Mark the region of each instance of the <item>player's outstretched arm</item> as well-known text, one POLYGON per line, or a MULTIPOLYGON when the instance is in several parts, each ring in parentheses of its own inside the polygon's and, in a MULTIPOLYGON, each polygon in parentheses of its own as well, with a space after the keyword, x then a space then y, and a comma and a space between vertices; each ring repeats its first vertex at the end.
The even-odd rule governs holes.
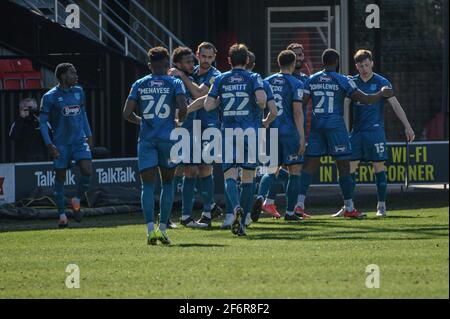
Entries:
POLYGON ((294 101, 292 106, 293 108, 294 119, 298 132, 300 136, 300 142, 298 154, 299 152, 302 156, 305 150, 305 144, 304 123, 304 116, 303 112, 302 103, 298 101, 294 101))
POLYGON ((208 87, 202 84, 200 86, 195 83, 189 79, 189 77, 183 72, 174 68, 171 68, 168 73, 173 76, 178 76, 189 91, 192 96, 196 99, 203 96, 207 94, 209 89, 208 87))
POLYGON ((134 112, 137 106, 137 102, 135 100, 131 99, 127 99, 122 113, 124 119, 130 122, 135 124, 140 125, 142 119, 138 116, 134 112))
POLYGON ((412 142, 415 138, 415 134, 408 120, 405 112, 398 100, 395 96, 392 96, 392 97, 388 99, 389 104, 392 106, 393 110, 396 115, 400 120, 404 126, 405 130, 405 134, 408 142, 412 142))
POLYGON ((277 115, 277 108, 274 100, 272 99, 267 102, 267 106, 268 106, 270 112, 267 114, 266 118, 263 119, 262 123, 265 128, 269 128, 267 127, 276 119, 277 115))
POLYGON ((255 91, 256 101, 258 105, 261 109, 264 109, 266 107, 267 99, 267 95, 263 89, 260 89, 255 91))
POLYGON ((206 99, 207 95, 205 95, 195 100, 190 104, 187 107, 187 114, 194 112, 204 107, 204 103, 206 99))
POLYGON ((355 100, 367 105, 377 103, 380 99, 384 98, 388 98, 392 96, 393 95, 393 91, 390 87, 385 86, 378 92, 374 94, 366 94, 357 88, 351 95, 351 99, 355 100))
POLYGON ((183 122, 186 116, 187 112, 187 101, 185 95, 181 95, 181 94, 176 96, 176 102, 178 110, 178 116, 177 114, 178 120, 179 122, 183 122))
POLYGON ((204 101, 204 106, 203 106, 206 111, 211 111, 215 109, 219 104, 219 99, 208 95, 204 101))

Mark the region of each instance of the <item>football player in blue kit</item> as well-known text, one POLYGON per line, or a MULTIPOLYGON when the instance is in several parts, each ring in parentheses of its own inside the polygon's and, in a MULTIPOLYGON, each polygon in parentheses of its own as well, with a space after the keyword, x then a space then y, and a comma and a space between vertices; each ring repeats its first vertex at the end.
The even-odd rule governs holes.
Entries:
POLYGON ((252 159, 257 153, 257 134, 261 124, 261 110, 266 107, 267 96, 264 90, 263 80, 259 74, 248 72, 245 68, 249 61, 248 50, 244 44, 235 44, 230 47, 228 54, 228 61, 232 67, 230 71, 223 73, 215 78, 204 104, 204 110, 209 111, 220 110, 222 117, 222 139, 223 143, 222 156, 222 168, 224 172, 225 186, 225 193, 233 208, 233 219, 231 227, 232 233, 239 236, 246 236, 245 225, 246 216, 250 211, 253 202, 254 182, 254 171, 258 165, 257 158, 252 159), (248 133, 242 144, 235 142, 234 134, 229 137, 228 131, 236 132, 237 128, 248 133), (237 182, 238 176, 238 168, 242 168, 241 185, 241 191, 239 195, 237 182), (231 145, 233 152, 225 153, 231 145), (252 144, 251 133, 256 139, 252 144))
MULTIPOLYGON (((197 99, 206 96, 214 80, 221 73, 213 66, 216 56, 217 50, 213 44, 208 42, 203 42, 198 46, 196 54, 199 64, 194 69, 192 74, 193 82, 187 75, 180 72, 171 72, 170 74, 179 76, 190 93, 193 99, 197 99)), ((203 205, 202 217, 196 223, 207 224, 210 228, 212 219, 222 214, 222 209, 214 202, 214 196, 213 165, 201 162, 197 167, 198 179, 192 178, 184 180, 193 190, 196 184, 202 197, 203 205)), ((196 120, 201 120, 201 133, 208 128, 220 128, 219 114, 217 110, 212 112, 206 112, 203 108, 196 111, 196 120)), ((205 148, 207 144, 201 146, 205 148)))
POLYGON ((71 167, 72 160, 76 162, 80 169, 81 176, 77 184, 77 194, 71 201, 74 219, 79 222, 82 216, 80 209, 80 200, 89 187, 92 174, 92 157, 91 153, 92 143, 92 135, 85 109, 86 105, 84 92, 82 88, 76 85, 78 78, 76 68, 71 63, 62 63, 56 67, 55 74, 59 84, 50 90, 42 97, 39 122, 42 136, 52 158, 55 172, 54 193, 59 216, 59 228, 68 227, 68 220, 65 213, 64 184, 66 177, 66 170, 71 167), (53 128, 53 139, 50 138, 48 124, 53 128))
MULTIPOLYGON (((292 75, 296 64, 296 54, 290 50, 283 50, 278 56, 278 63, 280 71, 264 79, 269 83, 274 95, 275 102, 277 107, 277 119, 270 124, 270 128, 276 128, 278 131, 278 167, 282 165, 288 168, 289 176, 286 189, 287 205, 286 213, 284 217, 286 221, 297 221, 301 218, 295 214, 294 210, 297 202, 300 174, 303 162, 303 155, 305 148, 304 119, 302 105, 303 83, 297 79, 292 75)), ((275 174, 265 174, 261 180, 259 194, 256 201, 260 204, 259 208, 262 208, 263 201, 275 179, 275 174)), ((255 211, 256 219, 259 212, 255 211)))
MULTIPOLYGON (((276 119, 277 115, 277 108, 274 99, 272 90, 268 81, 263 80, 264 90, 266 94, 267 98, 267 108, 264 110, 260 110, 261 114, 260 116, 262 120, 261 127, 264 127, 265 129, 269 129, 269 125, 276 119)), ((259 215, 261 211, 261 203, 258 199, 253 203, 250 214, 247 214, 245 225, 247 228, 251 223, 252 221, 256 221, 259 219, 259 215)), ((225 221, 221 227, 226 228, 230 228, 232 223, 233 217, 233 210, 232 205, 229 201, 227 196, 225 196, 226 216, 225 221)), ((246 71, 252 72, 256 64, 256 58, 253 52, 248 51, 249 59, 248 63, 246 66, 246 71)), ((254 189, 253 194, 256 190, 256 186, 254 182, 254 189)), ((256 173, 255 176, 256 179, 256 173)))
MULTIPOLYGON (((264 183, 263 192, 267 186, 269 190, 265 196, 264 202, 262 206, 262 210, 276 218, 280 218, 281 216, 277 209, 275 203, 277 183, 281 183, 286 191, 289 174, 286 166, 282 166, 274 172, 270 171, 269 176, 264 177, 264 183), (269 187, 268 183, 272 183, 269 187)), ((303 73, 301 70, 305 64, 305 57, 303 45, 298 43, 290 43, 286 48, 286 50, 291 50, 296 56, 295 68, 292 74, 295 78, 299 80, 304 84, 306 80, 309 76, 303 73)), ((307 114, 308 106, 303 106, 305 139, 307 134, 307 114)), ((300 218, 309 218, 310 216, 304 212, 302 214, 296 213, 294 214, 300 218)))
POLYGON ((171 158, 171 149, 174 143, 170 138, 171 133, 175 128, 175 121, 176 109, 178 109, 178 121, 183 121, 186 114, 186 91, 182 81, 166 74, 170 56, 166 48, 160 47, 154 47, 148 51, 150 74, 136 81, 132 86, 123 110, 123 116, 127 121, 140 125, 138 144, 138 165, 142 182, 141 203, 147 225, 147 244, 156 245, 158 240, 168 246, 171 242, 166 231, 173 203, 175 162, 177 159, 171 158), (158 171, 160 175, 161 184, 160 203, 160 214, 159 227, 154 226, 154 189, 158 171), (136 109, 140 112, 140 117, 135 113, 136 109))
MULTIPOLYGON (((378 101, 372 104, 365 104, 345 98, 345 105, 353 104, 353 127, 350 138, 352 150, 352 154, 350 166, 350 170, 353 182, 353 189, 356 185, 356 170, 360 161, 372 163, 374 169, 378 200, 376 217, 382 217, 386 216, 387 177, 386 173, 385 162, 388 158, 388 156, 384 126, 384 99, 378 101)), ((385 78, 378 74, 373 72, 373 62, 372 53, 367 50, 358 50, 354 57, 355 64, 359 74, 351 78, 360 90, 367 94, 375 92, 384 86, 392 87, 391 83, 385 78)), ((394 95, 386 100, 392 106, 393 110, 404 126, 406 138, 408 142, 412 142, 415 137, 414 132, 403 109, 394 95)), ((343 209, 331 216, 338 217, 343 216, 344 210, 343 209)))
POLYGON ((320 157, 328 155, 335 159, 339 175, 339 181, 344 201, 344 217, 359 218, 364 216, 354 208, 352 198, 353 184, 350 172, 350 162, 352 151, 349 137, 343 116, 344 97, 348 97, 366 104, 373 104, 383 98, 392 97, 392 90, 387 86, 380 87, 378 91, 373 94, 366 94, 358 89, 354 81, 338 73, 339 67, 339 53, 333 49, 327 49, 322 53, 323 70, 314 74, 306 81, 304 90, 303 101, 304 106, 312 99, 312 112, 311 128, 305 154, 305 163, 300 182, 300 189, 296 211, 302 213, 305 208, 304 204, 308 188, 312 181, 313 176, 320 164, 320 157))
MULTIPOLYGON (((198 171, 198 165, 192 162, 192 152, 195 135, 193 133, 193 122, 196 118, 197 112, 190 112, 180 126, 189 131, 190 137, 191 158, 189 159, 189 163, 185 164, 181 163, 177 166, 175 176, 184 176, 182 183, 182 215, 180 223, 186 227, 193 228, 203 228, 203 229, 211 227, 211 223, 198 223, 193 217, 194 192, 198 171)), ((194 58, 192 50, 187 47, 177 47, 172 54, 172 60, 175 70, 170 70, 168 74, 173 74, 181 80, 183 76, 187 78, 191 83, 194 79, 190 76, 194 69, 194 58)), ((192 96, 188 89, 186 93, 188 103, 194 102, 192 96)))

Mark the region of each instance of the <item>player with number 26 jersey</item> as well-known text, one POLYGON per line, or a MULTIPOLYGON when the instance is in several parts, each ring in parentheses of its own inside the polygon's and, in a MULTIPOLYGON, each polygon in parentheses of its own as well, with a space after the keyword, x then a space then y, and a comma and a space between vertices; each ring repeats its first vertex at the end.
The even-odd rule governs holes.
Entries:
POLYGON ((148 75, 134 82, 129 95, 128 99, 136 101, 142 118, 140 126, 139 143, 138 141, 139 167, 140 171, 157 166, 161 166, 170 168, 176 166, 166 160, 170 157, 170 150, 173 143, 170 139, 170 135, 175 126, 176 95, 186 95, 186 91, 182 81, 173 77, 166 75, 148 75))

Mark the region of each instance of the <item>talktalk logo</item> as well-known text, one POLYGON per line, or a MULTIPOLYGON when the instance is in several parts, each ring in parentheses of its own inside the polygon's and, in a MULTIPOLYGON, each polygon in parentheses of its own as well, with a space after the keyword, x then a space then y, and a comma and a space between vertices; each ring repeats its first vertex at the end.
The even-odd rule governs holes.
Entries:
POLYGON ((4 191, 3 186, 5 178, 6 177, 0 177, 0 195, 4 195, 4 191))
POLYGON ((64 106, 62 110, 62 114, 65 116, 75 116, 81 113, 81 109, 79 105, 71 105, 69 106, 64 106))

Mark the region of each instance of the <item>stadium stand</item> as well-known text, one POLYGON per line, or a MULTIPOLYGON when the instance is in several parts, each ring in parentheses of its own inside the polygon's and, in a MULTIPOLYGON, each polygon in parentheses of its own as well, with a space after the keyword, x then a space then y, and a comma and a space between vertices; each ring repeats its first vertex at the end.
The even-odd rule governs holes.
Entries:
POLYGON ((34 69, 32 63, 29 59, 0 59, 0 74, 1 88, 7 90, 13 89, 17 90, 22 89, 39 89, 43 87, 42 82, 42 77, 41 72, 34 69))

